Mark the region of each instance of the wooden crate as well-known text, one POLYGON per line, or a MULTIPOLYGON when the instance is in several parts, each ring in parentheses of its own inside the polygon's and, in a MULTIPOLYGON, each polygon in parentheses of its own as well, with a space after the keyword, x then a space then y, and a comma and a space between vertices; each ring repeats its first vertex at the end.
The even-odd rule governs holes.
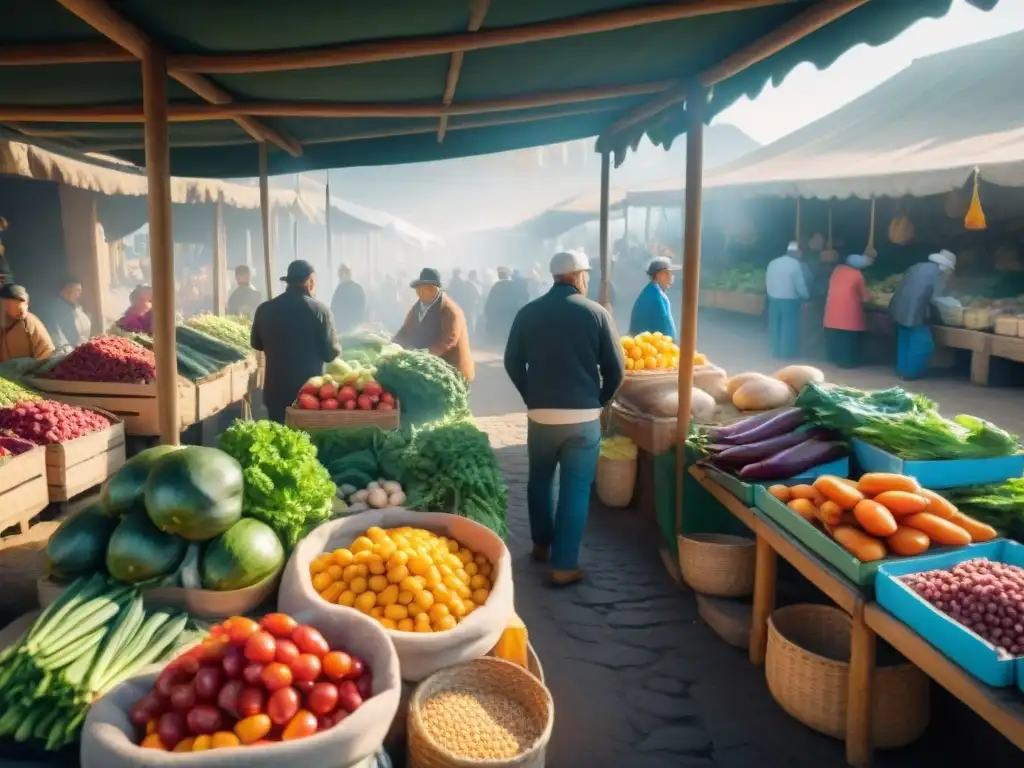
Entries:
POLYGON ((285 422, 287 426, 306 431, 374 426, 387 430, 398 429, 400 422, 400 404, 396 399, 394 410, 389 411, 337 410, 308 410, 291 407, 286 408, 285 422))
MULTIPOLYGON (((107 382, 88 382, 68 381, 37 377, 25 377, 26 385, 52 399, 79 406, 96 408, 117 416, 123 423, 126 434, 136 436, 158 436, 160 432, 156 384, 130 384, 107 382)), ((178 380, 178 404, 180 425, 183 429, 198 421, 197 410, 198 398, 195 385, 179 375, 178 380)))
POLYGON ((222 411, 234 402, 232 392, 233 370, 230 366, 225 369, 200 380, 195 383, 196 399, 195 407, 196 421, 201 421, 222 411))
POLYGON ((49 504, 47 481, 46 453, 42 447, 37 447, 17 456, 12 457, 0 465, 0 531, 18 523, 22 535, 29 530, 29 521, 49 504))
POLYGON ((70 441, 46 446, 46 471, 49 501, 60 502, 67 501, 81 493, 104 482, 121 468, 126 462, 124 423, 114 415, 93 407, 93 409, 112 421, 108 428, 88 434, 70 441))
POLYGON ((250 357, 229 367, 231 382, 231 394, 232 402, 238 402, 242 400, 250 393, 258 367, 258 363, 254 357, 250 357))
POLYGON ((765 312, 766 304, 766 295, 731 291, 724 291, 719 293, 719 307, 728 311, 754 315, 761 315, 765 312))

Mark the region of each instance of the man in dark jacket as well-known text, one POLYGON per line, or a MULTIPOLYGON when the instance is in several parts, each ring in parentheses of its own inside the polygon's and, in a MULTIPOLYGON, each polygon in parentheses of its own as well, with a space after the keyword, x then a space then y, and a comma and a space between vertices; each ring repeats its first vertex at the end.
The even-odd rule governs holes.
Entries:
POLYGON ((498 279, 490 289, 483 309, 482 322, 487 342, 500 348, 505 344, 513 321, 517 313, 528 301, 528 297, 516 282, 510 279, 511 271, 506 267, 499 267, 497 271, 498 279))
POLYGON ((260 305, 255 312, 251 334, 251 345, 253 349, 264 352, 266 356, 264 399, 271 420, 283 424, 286 409, 296 398, 303 384, 310 378, 322 374, 323 364, 334 359, 341 354, 329 309, 313 297, 315 286, 315 270, 307 261, 295 260, 289 265, 286 276, 281 279, 287 284, 284 293, 260 305))
POLYGON ((352 270, 346 265, 341 265, 338 272, 339 280, 331 301, 331 310, 337 330, 341 333, 349 332, 367 320, 367 304, 365 291, 361 285, 352 279, 352 270))
POLYGON ((505 369, 526 404, 528 419, 527 447, 529 460, 528 505, 535 560, 551 560, 551 581, 558 586, 576 582, 585 575, 578 565, 579 549, 588 513, 590 490, 595 476, 601 436, 600 415, 624 379, 625 365, 612 319, 604 307, 586 298, 590 267, 586 255, 574 251, 556 254, 550 264, 554 287, 519 311, 512 326, 504 356, 505 369), (556 510, 552 511, 553 479, 558 468, 560 491, 556 510))

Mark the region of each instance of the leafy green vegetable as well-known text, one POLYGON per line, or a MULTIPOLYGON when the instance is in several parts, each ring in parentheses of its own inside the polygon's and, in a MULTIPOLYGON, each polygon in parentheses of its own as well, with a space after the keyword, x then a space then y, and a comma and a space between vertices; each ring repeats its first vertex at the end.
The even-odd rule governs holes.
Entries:
POLYGON ((26 401, 37 401, 42 399, 41 395, 20 385, 16 382, 4 377, 0 377, 0 407, 10 407, 19 402, 26 401))
POLYGON ((416 426, 446 418, 464 418, 470 416, 467 383, 460 373, 439 357, 424 351, 414 350, 397 350, 380 357, 376 364, 376 379, 386 391, 391 392, 400 403, 402 425, 407 426, 416 426))
POLYGON ((1024 478, 1013 478, 999 484, 955 488, 938 491, 967 514, 991 525, 1015 540, 1024 542, 1024 478))
POLYGON ((190 316, 184 323, 189 327, 195 329, 220 340, 247 354, 250 350, 250 334, 251 324, 247 318, 238 316, 222 317, 205 313, 190 316))
POLYGON ((243 514, 263 521, 275 530, 289 550, 307 531, 330 518, 333 498, 337 490, 327 470, 317 459, 317 450, 307 433, 269 421, 253 422, 238 420, 220 436, 220 448, 242 464, 245 481, 243 514))

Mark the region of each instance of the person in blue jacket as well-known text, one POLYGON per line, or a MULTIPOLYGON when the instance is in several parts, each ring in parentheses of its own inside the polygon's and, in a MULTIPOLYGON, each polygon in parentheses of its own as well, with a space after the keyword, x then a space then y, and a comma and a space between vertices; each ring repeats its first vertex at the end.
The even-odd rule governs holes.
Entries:
POLYGON ((629 333, 632 337, 644 332, 660 332, 665 336, 674 340, 678 340, 667 289, 674 283, 674 273, 681 267, 673 265, 669 259, 664 257, 656 257, 649 262, 647 272, 650 282, 639 294, 633 306, 630 320, 629 333))

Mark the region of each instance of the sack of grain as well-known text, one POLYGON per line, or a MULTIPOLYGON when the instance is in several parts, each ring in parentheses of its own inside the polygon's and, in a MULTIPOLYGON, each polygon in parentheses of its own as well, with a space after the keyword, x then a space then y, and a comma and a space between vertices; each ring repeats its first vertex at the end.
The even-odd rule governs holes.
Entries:
POLYGON ((347 547, 370 527, 390 528, 408 526, 425 529, 437 534, 453 538, 490 561, 495 579, 488 599, 452 629, 434 634, 384 630, 394 644, 401 666, 401 675, 404 680, 416 682, 442 668, 484 656, 495 646, 514 611, 511 558, 505 543, 493 531, 478 523, 453 514, 417 512, 398 507, 368 511, 324 524, 313 531, 296 546, 285 568, 278 597, 278 609, 318 627, 329 624, 358 611, 323 600, 312 586, 309 568, 312 560, 325 552, 347 547))

